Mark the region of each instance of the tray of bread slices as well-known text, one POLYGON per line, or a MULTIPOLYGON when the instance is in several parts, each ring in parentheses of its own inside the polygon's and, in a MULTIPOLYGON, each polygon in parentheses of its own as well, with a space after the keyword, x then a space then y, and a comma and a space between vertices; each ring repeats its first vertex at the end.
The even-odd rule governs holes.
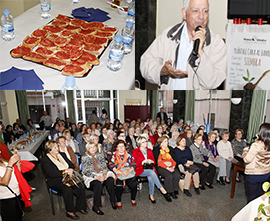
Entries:
POLYGON ((113 39, 118 30, 116 27, 107 27, 101 22, 88 22, 60 14, 47 24, 33 31, 31 35, 26 36, 22 43, 18 46, 10 51, 11 56, 14 58, 20 58, 43 65, 47 67, 57 69, 64 75, 72 75, 76 77, 86 77, 92 69, 100 64, 100 58, 113 39))

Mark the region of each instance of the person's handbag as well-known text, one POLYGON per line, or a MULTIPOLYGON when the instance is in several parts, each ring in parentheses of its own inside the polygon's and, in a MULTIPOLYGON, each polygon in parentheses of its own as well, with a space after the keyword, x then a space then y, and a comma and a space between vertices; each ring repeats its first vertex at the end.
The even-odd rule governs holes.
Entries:
MULTIPOLYGON (((135 177, 135 171, 134 170, 130 172, 127 176, 123 176, 119 174, 118 179, 121 180, 125 180, 135 177)), ((122 172, 126 170, 129 170, 131 168, 129 167, 124 167, 120 169, 122 172)))
POLYGON ((201 169, 195 165, 190 165, 190 166, 186 168, 189 173, 193 174, 200 171, 201 169))
POLYGON ((154 164, 152 163, 148 164, 150 163, 144 163, 143 165, 143 169, 151 169, 152 170, 154 166, 154 164))
POLYGON ((74 171, 72 175, 73 176, 69 176, 66 172, 63 176, 63 180, 62 178, 63 185, 64 184, 68 186, 72 186, 76 185, 79 189, 80 187, 79 188, 78 184, 83 182, 83 178, 78 172, 74 171))

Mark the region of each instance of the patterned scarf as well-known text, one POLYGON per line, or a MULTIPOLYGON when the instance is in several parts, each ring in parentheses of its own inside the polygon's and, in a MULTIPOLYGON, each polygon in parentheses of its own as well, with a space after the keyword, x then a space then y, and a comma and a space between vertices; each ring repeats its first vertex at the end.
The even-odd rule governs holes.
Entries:
POLYGON ((101 170, 101 165, 100 164, 97 160, 95 156, 97 154, 90 154, 91 158, 92 158, 92 162, 94 167, 94 169, 96 173, 100 173, 102 169, 101 170))
POLYGON ((124 156, 123 160, 122 160, 118 151, 117 150, 115 151, 116 159, 118 164, 117 169, 118 170, 124 167, 126 167, 125 163, 127 162, 128 155, 126 150, 125 149, 124 156))
POLYGON ((160 147, 160 151, 161 159, 164 160, 170 160, 171 159, 171 155, 169 153, 170 151, 168 147, 166 147, 166 152, 163 150, 161 146, 160 147))

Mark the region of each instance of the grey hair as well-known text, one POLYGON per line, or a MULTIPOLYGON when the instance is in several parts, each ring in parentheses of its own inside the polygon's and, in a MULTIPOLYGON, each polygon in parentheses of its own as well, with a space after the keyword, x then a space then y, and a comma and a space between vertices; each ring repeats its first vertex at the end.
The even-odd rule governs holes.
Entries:
POLYGON ((172 133, 172 137, 174 134, 178 134, 179 137, 180 133, 177 131, 173 131, 172 133))
POLYGON ((107 136, 111 133, 113 133, 115 137, 115 134, 113 130, 109 129, 108 131, 107 129, 107 136))
MULTIPOLYGON (((183 0, 183 8, 186 12, 188 9, 188 8, 190 0, 183 0)), ((208 6, 209 4, 209 0, 207 0, 208 2, 208 6)))

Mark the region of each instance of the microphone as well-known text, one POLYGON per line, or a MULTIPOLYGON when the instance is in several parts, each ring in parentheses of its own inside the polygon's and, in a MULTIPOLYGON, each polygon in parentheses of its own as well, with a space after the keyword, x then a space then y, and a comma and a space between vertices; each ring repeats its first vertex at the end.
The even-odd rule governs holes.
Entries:
MULTIPOLYGON (((192 54, 197 57, 200 43, 200 39, 196 39, 194 43, 194 45, 193 49, 192 54)), ((197 26, 195 29, 195 32, 200 30, 200 28, 203 28, 201 26, 197 26)))

